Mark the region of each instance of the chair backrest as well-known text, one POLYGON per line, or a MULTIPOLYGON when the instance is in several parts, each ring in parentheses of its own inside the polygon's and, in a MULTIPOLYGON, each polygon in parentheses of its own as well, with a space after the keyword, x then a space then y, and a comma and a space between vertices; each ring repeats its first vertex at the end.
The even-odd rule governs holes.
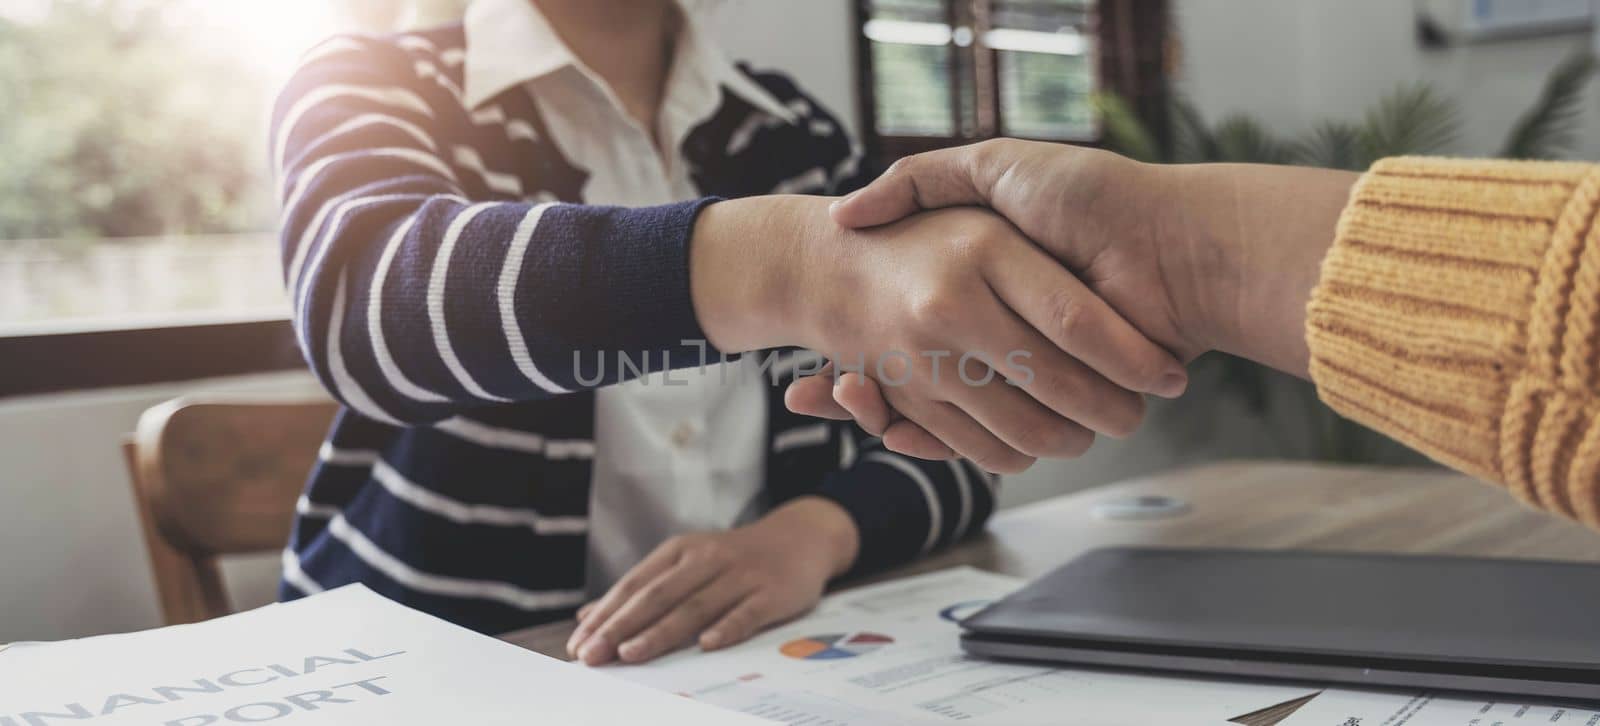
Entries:
POLYGON ((123 446, 164 618, 169 625, 201 621, 232 612, 216 560, 221 555, 278 551, 285 547, 299 496, 336 408, 334 402, 231 397, 184 397, 147 409, 123 446))

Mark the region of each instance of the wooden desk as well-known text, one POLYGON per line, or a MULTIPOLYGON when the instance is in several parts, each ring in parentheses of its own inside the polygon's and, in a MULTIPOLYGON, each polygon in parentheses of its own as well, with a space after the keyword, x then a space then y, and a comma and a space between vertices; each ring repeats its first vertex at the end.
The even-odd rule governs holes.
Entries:
MULTIPOLYGON (((1460 475, 1436 470, 1386 469, 1293 463, 1231 462, 1204 466, 1100 487, 1001 512, 991 520, 986 534, 931 558, 849 587, 962 564, 1031 579, 1086 551, 1114 545, 1211 546, 1275 549, 1288 548, 1376 552, 1435 553, 1600 562, 1600 535, 1579 525, 1525 508, 1500 489, 1460 475), (1092 509, 1103 502, 1147 495, 1175 496, 1191 505, 1187 513, 1168 519, 1138 521, 1097 519, 1092 509)), ((564 644, 574 625, 565 621, 507 634, 505 640, 554 657, 565 657, 564 644)), ((1247 724, 1275 724, 1301 704, 1291 703, 1235 720, 1247 724)))

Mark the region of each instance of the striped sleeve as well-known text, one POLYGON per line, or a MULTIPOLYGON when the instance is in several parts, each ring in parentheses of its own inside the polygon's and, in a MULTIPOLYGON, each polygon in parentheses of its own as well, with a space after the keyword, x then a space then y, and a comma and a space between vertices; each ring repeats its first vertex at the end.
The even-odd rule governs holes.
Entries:
POLYGON ((657 370, 698 364, 704 349, 682 342, 705 339, 693 314, 688 281, 687 249, 695 217, 709 199, 638 209, 471 198, 460 167, 447 161, 445 132, 463 109, 447 107, 438 88, 421 83, 406 52, 382 39, 339 38, 314 51, 280 96, 274 115, 270 150, 280 183, 283 265, 299 342, 315 373, 337 399, 369 418, 392 424, 424 424, 482 405, 538 399, 596 387, 657 370), (620 366, 618 352, 635 365, 620 366))
POLYGON ((998 479, 965 460, 927 461, 892 452, 883 447, 880 439, 866 437, 855 425, 843 424, 845 452, 841 470, 829 475, 815 493, 840 505, 852 518, 860 537, 859 554, 850 575, 862 575, 907 563, 981 530, 994 510, 998 479))

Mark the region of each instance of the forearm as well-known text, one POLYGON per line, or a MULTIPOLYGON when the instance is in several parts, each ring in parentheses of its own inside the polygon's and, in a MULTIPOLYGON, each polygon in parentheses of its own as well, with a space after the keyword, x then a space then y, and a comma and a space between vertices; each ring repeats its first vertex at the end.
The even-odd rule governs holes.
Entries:
POLYGON ((1201 333, 1212 347, 1306 378, 1310 359, 1305 336, 1306 307, 1320 276, 1321 266, 1358 174, 1343 171, 1266 165, 1206 164, 1158 167, 1160 197, 1168 213, 1153 215, 1161 220, 1162 264, 1171 286, 1192 291, 1180 299, 1181 313, 1194 316, 1183 326, 1201 333))
POLYGON ((826 232, 817 226, 830 223, 825 213, 819 214, 808 208, 825 203, 821 197, 767 196, 717 202, 703 210, 696 222, 688 254, 694 311, 710 343, 719 350, 732 353, 798 344, 803 336, 796 328, 799 291, 794 281, 797 265, 806 239, 819 237, 826 232))
POLYGON ((327 225, 300 224, 292 211, 284 233, 287 241, 311 240, 291 249, 289 273, 297 326, 310 361, 334 393, 369 417, 396 424, 436 421, 481 405, 538 399, 608 385, 641 373, 699 364, 702 350, 692 342, 703 337, 691 307, 686 256, 690 231, 701 201, 636 209, 565 204, 471 203, 458 197, 405 197, 351 207, 327 225), (618 358, 624 355, 636 368, 626 370, 618 358))
POLYGON ((1401 158, 1381 161, 1365 174, 1254 166, 1177 166, 1168 171, 1175 211, 1168 219, 1191 279, 1173 281, 1194 290, 1195 325, 1207 329, 1213 346, 1315 380, 1322 400, 1342 414, 1395 438, 1454 468, 1503 484, 1526 502, 1600 526, 1600 438, 1596 435, 1599 334, 1594 311, 1600 304, 1600 249, 1592 243, 1600 166, 1576 164, 1401 158))

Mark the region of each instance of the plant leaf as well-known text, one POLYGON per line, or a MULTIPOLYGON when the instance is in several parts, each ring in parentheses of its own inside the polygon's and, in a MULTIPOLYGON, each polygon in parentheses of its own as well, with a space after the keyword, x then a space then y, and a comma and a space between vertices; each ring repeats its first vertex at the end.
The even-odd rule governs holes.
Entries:
POLYGON ((1216 140, 1197 108, 1184 97, 1175 93, 1170 98, 1171 114, 1174 126, 1174 161, 1183 162, 1212 162, 1220 160, 1221 152, 1216 140))
POLYGON ((1556 67, 1546 81, 1539 98, 1520 118, 1499 154, 1500 157, 1519 159, 1551 159, 1561 157, 1574 148, 1581 108, 1580 103, 1583 90, 1596 70, 1596 58, 1585 50, 1579 50, 1556 67))
POLYGON ((1295 163, 1325 168, 1362 171, 1366 169, 1373 160, 1366 156, 1361 127, 1351 123, 1336 121, 1326 121, 1319 125, 1305 138, 1296 144, 1292 150, 1295 163))
POLYGON ((1124 99, 1114 93, 1103 92, 1092 95, 1091 102, 1101 118, 1107 146, 1118 153, 1143 162, 1158 162, 1165 160, 1157 142, 1145 123, 1124 99))
POLYGON ((1292 158, 1292 148, 1279 140, 1259 121, 1244 115, 1234 115, 1221 120, 1212 133, 1217 150, 1217 161, 1243 163, 1284 164, 1292 158))
POLYGON ((1456 139, 1460 126, 1459 110, 1453 101, 1440 95, 1430 85, 1419 83, 1401 86, 1384 97, 1367 113, 1362 129, 1364 151, 1369 160, 1412 154, 1429 154, 1436 153, 1451 145, 1456 139))

